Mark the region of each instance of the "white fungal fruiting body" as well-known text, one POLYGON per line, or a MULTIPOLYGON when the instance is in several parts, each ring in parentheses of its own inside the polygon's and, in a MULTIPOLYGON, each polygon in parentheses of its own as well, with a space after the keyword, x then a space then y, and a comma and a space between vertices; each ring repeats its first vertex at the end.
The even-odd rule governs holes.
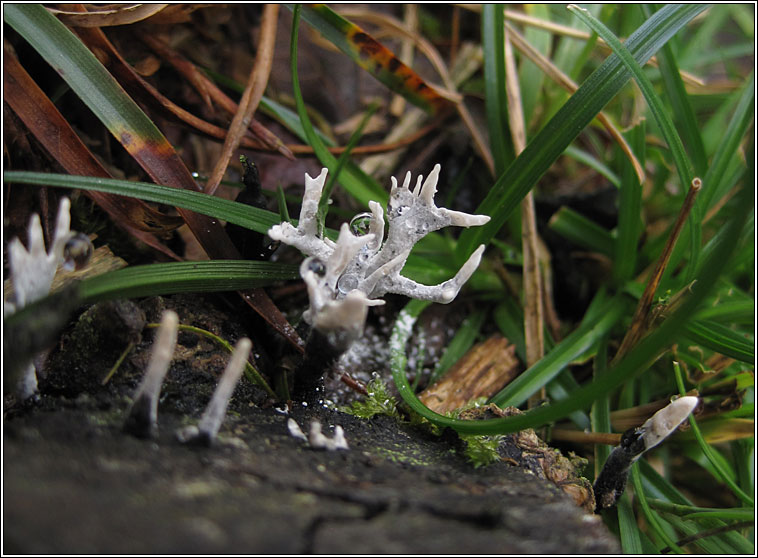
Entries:
POLYGON ((473 215, 436 207, 433 201, 441 167, 438 163, 423 183, 420 175, 414 188, 410 189, 411 176, 408 172, 401 186, 393 176, 388 212, 388 234, 384 241, 384 213, 380 203, 369 201, 370 214, 362 214, 341 226, 337 243, 319 235, 317 217, 318 203, 326 180, 327 168, 316 179, 305 174, 305 192, 297 228, 286 222, 271 228, 268 233, 270 237, 295 247, 309 256, 301 266, 300 272, 308 288, 310 307, 303 318, 322 332, 334 331, 335 326, 353 340, 362 333, 368 306, 383 304, 378 298, 387 293, 401 294, 413 298, 443 303, 451 302, 479 265, 484 249, 481 245, 452 279, 435 286, 423 285, 400 275, 413 246, 427 234, 447 226, 480 226, 491 219, 485 215, 473 215))
POLYGON ((677 429, 680 424, 684 421, 697 406, 699 401, 698 397, 690 396, 684 396, 676 399, 662 409, 657 412, 644 423, 639 429, 642 433, 642 437, 645 442, 645 449, 646 451, 656 446, 677 429))
POLYGON ((168 310, 163 313, 162 318, 151 353, 147 371, 135 393, 132 404, 128 412, 125 430, 140 437, 149 437, 154 435, 157 428, 157 414, 158 402, 162 383, 169 368, 177 340, 178 324, 178 316, 174 311, 168 310))
MULTIPOLYGON (((35 214, 31 217, 28 229, 28 250, 17 237, 12 239, 8 246, 11 277, 14 291, 13 300, 4 301, 4 316, 8 316, 21 308, 46 296, 49 292, 58 266, 64 262, 64 250, 67 242, 72 238, 73 234, 70 230, 70 201, 66 198, 62 198, 58 210, 54 235, 50 248, 46 251, 43 233, 39 216, 35 214)), ((36 366, 30 362, 24 370, 17 386, 17 394, 21 400, 26 400, 37 392, 36 366)))
POLYGON ((177 438, 183 443, 198 441, 207 445, 213 444, 225 417, 228 404, 235 388, 240 379, 252 347, 252 342, 247 338, 241 338, 238 342, 217 386, 197 426, 193 425, 179 429, 176 433, 177 438))

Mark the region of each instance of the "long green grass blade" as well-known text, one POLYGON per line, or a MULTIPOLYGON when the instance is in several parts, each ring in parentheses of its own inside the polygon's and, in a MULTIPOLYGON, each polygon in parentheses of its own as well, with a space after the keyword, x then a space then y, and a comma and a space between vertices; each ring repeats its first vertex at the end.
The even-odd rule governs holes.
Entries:
POLYGON ((8 171, 2 176, 5 182, 97 191, 127 196, 149 201, 187 209, 241 226, 265 234, 273 225, 281 223, 279 216, 275 213, 247 205, 197 192, 182 190, 154 184, 114 179, 58 174, 39 173, 19 171, 8 171))
MULTIPOLYGON (((670 103, 677 123, 683 130, 682 139, 688 149, 693 166, 698 176, 704 176, 708 162, 701 134, 700 126, 693 110, 681 76, 677 62, 670 44, 664 44, 658 55, 659 68, 666 92, 666 97, 670 103)), ((648 18, 652 14, 652 6, 648 4, 640 4, 641 8, 648 18)))
POLYGON ((188 292, 218 292, 262 287, 278 281, 295 279, 299 277, 298 266, 267 262, 227 260, 212 260, 214 261, 177 262, 128 267, 84 280, 79 285, 79 292, 84 302, 95 302, 108 299, 140 297, 188 292))
POLYGON ((121 140, 121 134, 137 131, 140 136, 134 140, 165 142, 164 136, 95 57, 68 28, 62 24, 40 4, 8 4, 3 10, 5 21, 29 41, 45 60, 64 77, 71 88, 85 103, 117 139, 121 140))
POLYGON ((688 325, 685 333, 686 337, 698 344, 714 351, 747 363, 755 363, 754 344, 736 332, 721 324, 710 321, 698 320, 692 322, 688 325))
POLYGON ((516 406, 520 405, 562 371, 576 358, 607 334, 610 329, 621 317, 627 309, 626 305, 622 299, 617 297, 607 301, 598 313, 599 317, 590 319, 586 318, 582 324, 568 336, 551 350, 548 354, 510 383, 490 400, 502 408, 512 405, 516 406))
MULTIPOLYGON (((631 74, 616 55, 611 55, 598 69, 589 76, 576 92, 530 142, 525 149, 496 181, 486 198, 477 208, 476 213, 491 215, 491 221, 483 226, 468 229, 462 233, 456 251, 459 258, 463 258, 481 243, 487 244, 498 231, 526 194, 580 132, 584 129, 627 82, 631 74)), ((666 5, 652 16, 627 39, 626 47, 638 63, 644 63, 672 36, 704 9, 704 5, 666 5)))
POLYGON ((484 4, 482 14, 482 47, 484 55, 485 102, 491 150, 495 164, 495 170, 496 176, 500 176, 514 156, 513 146, 510 138, 506 91, 504 36, 504 19, 503 6, 499 4, 484 4))
MULTIPOLYGON (((613 277, 616 284, 620 285, 633 277, 636 268, 638 244, 643 225, 641 218, 642 196, 642 187, 632 165, 626 157, 621 157, 622 171, 622 181, 618 206, 619 210, 617 230, 613 251, 613 277)), ((640 163, 644 168, 645 162, 645 122, 643 121, 630 132, 630 145, 640 163)))

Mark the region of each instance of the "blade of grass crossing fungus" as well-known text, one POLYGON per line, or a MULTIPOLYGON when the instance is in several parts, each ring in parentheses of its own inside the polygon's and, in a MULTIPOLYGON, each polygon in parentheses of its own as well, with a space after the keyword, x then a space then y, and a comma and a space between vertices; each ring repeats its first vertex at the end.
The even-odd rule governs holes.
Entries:
POLYGON ((637 464, 632 465, 631 475, 636 495, 645 517, 648 523, 664 544, 668 546, 673 551, 678 554, 683 554, 685 553, 675 542, 664 529, 657 515, 649 506, 643 489, 637 464))
MULTIPOLYGON (((498 179, 476 211, 491 216, 491 222, 476 229, 468 229, 462 233, 457 248, 459 256, 470 253, 477 245, 488 242, 496 234, 525 195, 578 134, 594 119, 597 114, 624 86, 631 74, 616 55, 611 55, 581 86, 530 142, 520 156, 515 159, 498 179)), ((674 34, 706 7, 699 5, 667 5, 658 11, 633 33, 626 42, 626 47, 638 63, 645 62, 674 34)))

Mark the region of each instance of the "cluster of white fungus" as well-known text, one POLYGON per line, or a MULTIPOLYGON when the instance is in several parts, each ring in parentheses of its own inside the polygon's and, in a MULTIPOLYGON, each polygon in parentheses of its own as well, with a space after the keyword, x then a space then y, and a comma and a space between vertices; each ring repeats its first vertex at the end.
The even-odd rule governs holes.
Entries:
MULTIPOLYGON (((177 340, 179 317, 173 310, 166 310, 163 315, 152 349, 147 370, 134 395, 124 426, 126 432, 142 438, 151 438, 157 435, 158 419, 158 405, 162 384, 170 366, 177 340)), ((242 338, 238 342, 217 387, 198 424, 177 429, 176 436, 181 443, 197 443, 209 446, 213 444, 225 417, 229 401, 240 378, 250 353, 252 342, 247 338, 242 338)))
POLYGON ((363 213, 342 225, 336 243, 319 234, 318 207, 328 171, 325 167, 316 179, 305 174, 305 189, 298 226, 285 222, 271 228, 268 233, 271 238, 295 247, 308 256, 301 265, 300 272, 308 288, 310 306, 304 316, 306 321, 322 333, 345 337, 336 341, 354 340, 362 334, 368 307, 385 303, 378 298, 389 292, 445 304, 451 302, 479 265, 484 249, 483 245, 477 248, 453 278, 435 286, 423 285, 400 275, 413 246, 427 234, 447 226, 480 226, 491 220, 487 215, 473 215, 436 207, 434 199, 441 166, 437 164, 424 182, 421 175, 411 191, 411 173, 407 173, 401 186, 393 176, 387 216, 389 224, 386 241, 384 211, 380 204, 374 201, 369 202, 370 213, 363 213))
MULTIPOLYGON (((39 215, 35 214, 31 217, 28 228, 28 250, 17 237, 12 239, 8 246, 11 280, 13 287, 13 296, 8 300, 4 300, 4 318, 49 294, 52 283, 59 265, 69 270, 80 266, 79 247, 82 243, 86 245, 84 255, 86 261, 91 253, 91 245, 87 238, 70 230, 70 202, 68 198, 62 198, 59 205, 53 239, 50 248, 46 251, 43 233, 39 215)), ((36 364, 30 362, 25 368, 17 386, 17 395, 22 400, 28 399, 37 392, 36 364)))

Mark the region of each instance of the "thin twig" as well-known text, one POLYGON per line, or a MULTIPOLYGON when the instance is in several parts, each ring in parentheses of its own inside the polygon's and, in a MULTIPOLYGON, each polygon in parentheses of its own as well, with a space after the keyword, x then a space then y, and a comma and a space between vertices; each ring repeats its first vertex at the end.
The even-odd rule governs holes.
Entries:
POLYGON ((229 128, 222 152, 205 188, 206 194, 213 195, 221 181, 231 158, 238 148, 262 97, 269 79, 273 58, 279 8, 278 4, 266 4, 262 15, 260 36, 254 66, 237 112, 229 128))
POLYGON ((556 441, 562 441, 575 443, 592 444, 602 444, 614 446, 619 445, 621 438, 621 434, 597 432, 586 432, 579 430, 557 428, 553 428, 550 432, 551 440, 556 441))
MULTIPOLYGON (((524 290, 524 319, 526 354, 526 366, 530 367, 540 360, 544 354, 544 321, 542 296, 543 296, 539 262, 535 211, 533 194, 530 190, 521 203, 522 240, 524 290)), ((526 132, 520 90, 513 51, 509 36, 509 30, 505 30, 505 55, 506 87, 509 121, 515 152, 517 156, 526 148, 526 132)), ((545 396, 544 389, 534 396, 541 401, 545 396)))
POLYGON ((641 339, 648 327, 652 304, 654 296, 674 248, 678 237, 681 232, 694 204, 696 196, 701 189, 702 183, 696 176, 693 180, 673 228, 667 239, 666 244, 657 262, 653 272, 640 299, 630 326, 614 359, 616 361, 641 339))

